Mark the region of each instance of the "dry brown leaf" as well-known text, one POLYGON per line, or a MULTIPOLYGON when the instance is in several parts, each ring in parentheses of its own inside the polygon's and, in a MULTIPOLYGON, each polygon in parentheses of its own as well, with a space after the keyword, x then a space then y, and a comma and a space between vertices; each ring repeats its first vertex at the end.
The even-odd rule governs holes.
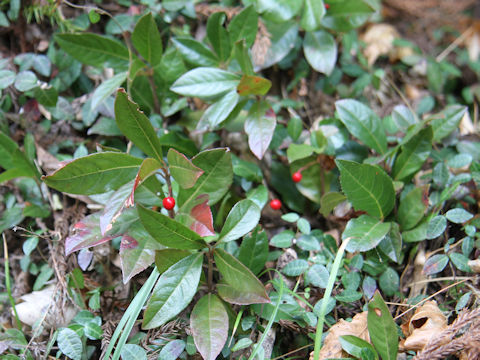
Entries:
MULTIPOLYGON (((319 353, 319 360, 334 358, 346 358, 350 357, 347 353, 343 351, 340 342, 340 336, 349 335, 354 335, 370 343, 370 339, 367 326, 367 318, 368 312, 365 311, 354 316, 351 322, 348 322, 342 319, 330 328, 329 332, 325 339, 324 344, 319 353)), ((311 358, 314 356, 312 351, 311 358)))
POLYGON ((465 45, 469 55, 470 60, 472 61, 476 61, 479 59, 480 53, 480 33, 477 31, 472 31, 470 35, 465 39, 465 45))
POLYGON ((470 260, 468 261, 468 265, 472 270, 472 271, 476 273, 480 273, 480 259, 476 259, 474 260, 470 260))
POLYGON ((438 307, 436 301, 427 301, 424 305, 418 308, 408 323, 408 337, 405 339, 404 346, 406 350, 420 350, 424 348, 428 341, 437 336, 447 328, 447 319, 438 307))
POLYGON ((466 111, 459 125, 460 135, 465 135, 474 134, 475 132, 475 127, 468 111, 466 111))
POLYGON ((360 38, 365 42, 367 46, 364 50, 364 55, 366 56, 369 65, 373 65, 378 57, 382 55, 387 55, 394 50, 393 41, 400 36, 399 35, 396 29, 392 25, 379 23, 381 24, 372 24, 367 30, 360 38))

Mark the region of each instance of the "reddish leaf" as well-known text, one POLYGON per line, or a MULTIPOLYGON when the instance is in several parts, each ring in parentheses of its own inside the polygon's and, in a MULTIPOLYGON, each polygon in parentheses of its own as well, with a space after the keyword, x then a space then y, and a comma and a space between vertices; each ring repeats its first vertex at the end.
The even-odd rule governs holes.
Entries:
POLYGON ((195 199, 195 201, 192 201, 187 208, 182 208, 180 212, 177 215, 176 219, 189 228, 194 231, 201 236, 210 236, 215 234, 213 226, 213 219, 210 207, 208 206, 208 202, 209 198, 207 194, 202 194, 195 199))
POLYGON ((258 76, 248 75, 243 75, 239 84, 237 87, 237 91, 239 95, 245 96, 250 95, 265 95, 271 87, 271 81, 264 78, 258 76))
POLYGON ((86 217, 81 221, 75 224, 74 228, 77 232, 73 235, 68 237, 65 241, 65 253, 67 256, 73 252, 82 249, 87 248, 101 244, 111 240, 117 236, 112 235, 102 236, 100 229, 99 222, 100 214, 101 213, 97 212, 86 217))
POLYGON ((113 224, 120 215, 131 192, 130 197, 133 197, 133 191, 131 191, 134 182, 132 181, 118 188, 109 200, 105 205, 105 207, 100 217, 99 222, 101 233, 103 235, 111 229, 113 224))

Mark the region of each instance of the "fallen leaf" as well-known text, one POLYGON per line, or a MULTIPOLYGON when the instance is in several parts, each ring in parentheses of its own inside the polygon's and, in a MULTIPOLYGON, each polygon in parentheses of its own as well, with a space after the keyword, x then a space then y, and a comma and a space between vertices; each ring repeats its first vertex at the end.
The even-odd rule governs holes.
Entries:
POLYGON ((479 59, 480 53, 480 33, 477 31, 472 31, 469 35, 465 40, 465 45, 469 55, 469 59, 473 62, 477 61, 479 59))
POLYGON ((381 24, 372 24, 367 30, 360 38, 365 42, 367 46, 364 50, 364 55, 366 56, 369 65, 373 65, 379 56, 387 55, 395 49, 393 43, 395 39, 399 37, 399 35, 397 31, 392 25, 379 23, 381 24))
POLYGON ((423 349, 428 342, 433 338, 439 335, 444 330, 447 328, 447 319, 438 307, 436 301, 427 301, 424 305, 418 308, 408 323, 408 335, 404 343, 404 348, 407 350, 415 350, 415 351, 423 349))
POLYGON ((468 261, 468 265, 471 269, 472 271, 476 273, 480 273, 480 259, 476 259, 474 260, 470 260, 468 261))

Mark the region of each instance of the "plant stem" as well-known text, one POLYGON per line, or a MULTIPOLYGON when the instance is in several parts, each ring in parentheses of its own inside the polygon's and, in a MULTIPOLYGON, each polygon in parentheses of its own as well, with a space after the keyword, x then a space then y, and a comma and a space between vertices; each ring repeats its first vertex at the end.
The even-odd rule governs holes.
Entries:
POLYGON ((15 305, 15 301, 12 295, 11 288, 9 269, 9 261, 7 244, 6 240, 5 233, 2 234, 3 238, 4 251, 5 263, 5 283, 10 303, 13 309, 16 321, 16 323, 18 330, 21 330, 21 325, 15 305))
POLYGON ((208 276, 207 278, 208 292, 211 293, 213 289, 213 247, 209 246, 209 250, 207 254, 208 262, 208 276))

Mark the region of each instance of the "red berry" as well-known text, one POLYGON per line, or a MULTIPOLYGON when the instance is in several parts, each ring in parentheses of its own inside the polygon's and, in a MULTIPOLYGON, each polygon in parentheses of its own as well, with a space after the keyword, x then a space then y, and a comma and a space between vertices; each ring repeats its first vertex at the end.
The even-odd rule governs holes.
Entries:
POLYGON ((298 171, 294 173, 293 172, 292 179, 295 183, 296 183, 300 182, 302 179, 302 173, 298 171))
POLYGON ((163 200, 163 207, 168 210, 172 210, 175 206, 175 199, 172 197, 165 197, 163 200))
POLYGON ((277 199, 272 199, 270 203, 270 207, 274 210, 278 210, 280 209, 282 205, 281 201, 277 199))
POLYGON ((326 10, 327 8, 327 11, 330 7, 330 5, 328 4, 324 4, 326 10))

